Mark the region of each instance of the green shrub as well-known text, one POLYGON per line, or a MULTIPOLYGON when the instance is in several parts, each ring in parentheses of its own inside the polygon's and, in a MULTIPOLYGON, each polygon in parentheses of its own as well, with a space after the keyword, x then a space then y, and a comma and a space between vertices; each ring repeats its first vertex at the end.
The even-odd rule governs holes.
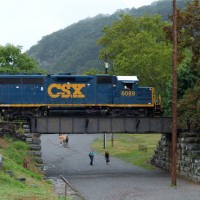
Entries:
POLYGON ((28 145, 26 143, 19 141, 14 141, 13 143, 13 147, 17 149, 18 150, 28 150, 28 145))

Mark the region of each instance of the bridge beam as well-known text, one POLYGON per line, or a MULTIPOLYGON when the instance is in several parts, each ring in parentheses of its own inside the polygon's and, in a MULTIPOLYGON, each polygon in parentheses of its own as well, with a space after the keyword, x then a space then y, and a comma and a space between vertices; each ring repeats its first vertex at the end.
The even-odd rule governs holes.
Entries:
POLYGON ((45 134, 46 133, 68 133, 81 134, 86 133, 90 134, 97 133, 171 133, 172 129, 172 118, 109 118, 87 117, 41 117, 37 118, 31 119, 31 132, 36 132, 45 134))

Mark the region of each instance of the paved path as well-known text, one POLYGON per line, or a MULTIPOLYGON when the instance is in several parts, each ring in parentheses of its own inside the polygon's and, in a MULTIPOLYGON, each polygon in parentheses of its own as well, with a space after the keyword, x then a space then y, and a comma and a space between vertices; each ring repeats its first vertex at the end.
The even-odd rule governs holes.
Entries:
POLYGON ((170 174, 161 170, 157 170, 151 171, 142 169, 115 158, 111 158, 111 163, 107 166, 104 157, 99 154, 95 155, 94 165, 90 167, 88 154, 91 148, 90 147, 91 142, 100 135, 70 135, 68 148, 66 148, 59 146, 58 135, 41 135, 43 157, 46 167, 45 172, 47 176, 55 177, 59 177, 59 175, 63 175, 82 195, 87 200, 200 200, 200 185, 182 179, 178 179, 176 188, 170 186, 171 180, 170 174))

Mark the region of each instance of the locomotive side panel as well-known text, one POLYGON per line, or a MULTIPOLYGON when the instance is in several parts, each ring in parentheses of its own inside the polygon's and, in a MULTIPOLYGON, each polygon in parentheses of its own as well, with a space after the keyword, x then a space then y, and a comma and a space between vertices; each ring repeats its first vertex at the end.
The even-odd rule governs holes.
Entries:
POLYGON ((154 106, 154 102, 151 100, 153 99, 152 92, 152 88, 150 87, 139 87, 138 90, 138 102, 139 104, 143 104, 147 106, 154 106))
POLYGON ((53 76, 49 76, 47 79, 45 86, 46 90, 47 100, 48 106, 71 107, 78 107, 83 106, 89 104, 95 104, 95 92, 94 77, 92 76, 63 76, 55 75, 53 76))
POLYGON ((12 106, 19 107, 24 106, 22 107, 30 106, 34 107, 40 105, 38 104, 43 104, 44 99, 45 95, 43 84, 43 77, 41 76, 34 76, 36 77, 29 75, 2 75, 4 76, 0 76, 0 84, 1 90, 2 96, 1 94, 0 100, 1 106, 12 106))
POLYGON ((99 106, 103 106, 105 107, 110 105, 108 104, 113 104, 113 96, 115 88, 113 85, 115 83, 114 81, 114 77, 109 75, 100 75, 96 76, 96 96, 97 102, 96 102, 99 106))

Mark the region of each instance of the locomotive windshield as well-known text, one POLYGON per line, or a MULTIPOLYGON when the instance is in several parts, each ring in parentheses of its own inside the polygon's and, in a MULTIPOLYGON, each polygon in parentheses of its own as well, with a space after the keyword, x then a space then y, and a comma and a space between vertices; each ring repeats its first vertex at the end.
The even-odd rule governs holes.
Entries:
POLYGON ((129 90, 133 89, 133 83, 124 83, 124 89, 128 89, 129 90))

